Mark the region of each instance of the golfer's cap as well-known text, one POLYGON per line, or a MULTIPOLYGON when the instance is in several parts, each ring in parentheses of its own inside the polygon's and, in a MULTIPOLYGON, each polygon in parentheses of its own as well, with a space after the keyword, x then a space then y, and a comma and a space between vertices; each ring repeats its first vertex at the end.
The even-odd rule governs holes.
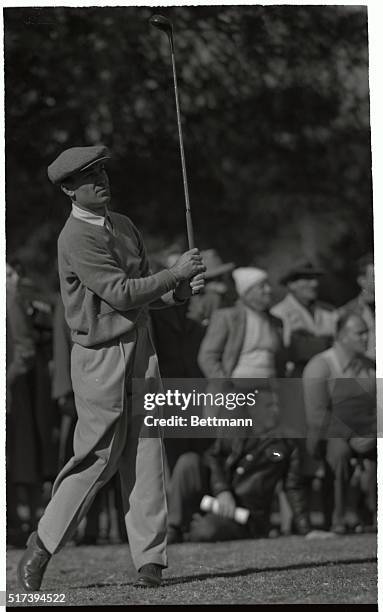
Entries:
POLYGON ((59 184, 72 175, 86 170, 93 165, 100 162, 109 160, 111 156, 107 147, 103 145, 95 145, 97 146, 77 147, 69 148, 61 153, 49 166, 47 170, 48 176, 50 180, 53 184, 59 184))

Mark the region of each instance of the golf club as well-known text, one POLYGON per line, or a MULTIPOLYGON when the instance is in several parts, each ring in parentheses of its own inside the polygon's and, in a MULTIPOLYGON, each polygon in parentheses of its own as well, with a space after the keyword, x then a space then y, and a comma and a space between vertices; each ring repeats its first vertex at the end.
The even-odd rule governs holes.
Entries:
POLYGON ((173 27, 171 21, 162 15, 153 15, 149 21, 151 25, 164 32, 167 34, 170 48, 172 65, 175 98, 179 141, 183 181, 186 212, 186 220, 188 240, 189 249, 194 248, 194 236, 189 197, 188 184, 185 159, 183 142, 183 138, 180 111, 178 94, 178 90, 174 50, 173 27))

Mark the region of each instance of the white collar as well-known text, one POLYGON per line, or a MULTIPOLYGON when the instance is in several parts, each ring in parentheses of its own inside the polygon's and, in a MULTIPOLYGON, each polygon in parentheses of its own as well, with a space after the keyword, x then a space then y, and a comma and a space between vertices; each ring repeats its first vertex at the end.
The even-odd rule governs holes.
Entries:
MULTIPOLYGON (((105 216, 101 216, 85 210, 77 206, 72 202, 72 215, 76 218, 91 224, 99 226, 104 226, 105 222, 105 216)), ((105 209, 107 215, 108 213, 107 209, 105 209)))

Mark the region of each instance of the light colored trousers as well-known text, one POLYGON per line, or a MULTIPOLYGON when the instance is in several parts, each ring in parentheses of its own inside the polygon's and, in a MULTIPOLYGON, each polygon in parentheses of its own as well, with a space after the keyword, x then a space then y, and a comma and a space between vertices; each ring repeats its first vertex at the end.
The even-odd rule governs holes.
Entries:
POLYGON ((167 567, 166 543, 167 521, 167 510, 164 479, 164 457, 161 437, 139 438, 139 426, 133 426, 137 418, 132 412, 132 378, 153 378, 155 388, 161 389, 157 357, 147 327, 140 327, 113 341, 98 348, 85 348, 77 344, 73 345, 71 361, 72 380, 78 418, 74 436, 74 455, 60 472, 54 484, 52 497, 38 526, 38 534, 48 551, 52 554, 58 551, 73 535, 78 525, 87 512, 96 494, 118 470, 120 474, 126 527, 133 561, 137 569, 148 563, 155 563, 167 567))

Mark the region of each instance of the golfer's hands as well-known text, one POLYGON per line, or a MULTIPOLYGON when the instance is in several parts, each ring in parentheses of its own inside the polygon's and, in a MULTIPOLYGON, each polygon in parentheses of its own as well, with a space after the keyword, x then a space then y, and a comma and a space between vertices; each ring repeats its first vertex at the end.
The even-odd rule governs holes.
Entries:
POLYGON ((224 491, 215 496, 218 501, 218 514, 224 517, 233 519, 236 506, 235 499, 230 491, 224 491))
POLYGON ((189 299, 193 295, 201 292, 205 286, 205 282, 204 273, 196 275, 191 281, 182 281, 177 287, 174 292, 177 299, 181 301, 189 299))
MULTIPOLYGON (((170 268, 171 271, 179 282, 188 281, 198 274, 205 272, 206 268, 203 262, 201 254, 197 248, 193 248, 180 256, 175 265, 170 268)), ((178 290, 177 295, 178 297, 178 290)))

